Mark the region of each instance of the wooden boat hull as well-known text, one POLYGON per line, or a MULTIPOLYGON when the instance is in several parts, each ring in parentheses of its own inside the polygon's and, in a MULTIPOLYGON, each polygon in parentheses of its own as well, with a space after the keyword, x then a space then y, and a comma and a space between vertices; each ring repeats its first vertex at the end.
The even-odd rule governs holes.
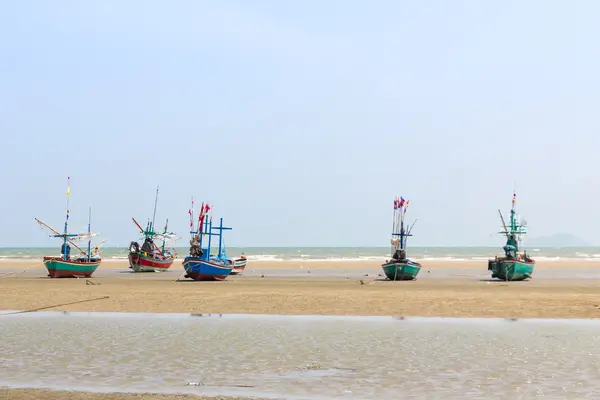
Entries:
POLYGON ((174 261, 174 259, 156 259, 151 256, 146 256, 139 253, 132 253, 130 252, 128 256, 130 265, 134 272, 165 272, 170 268, 174 261))
POLYGON ((87 261, 66 261, 59 257, 44 257, 43 262, 48 272, 48 276, 51 278, 68 278, 91 277, 101 262, 101 260, 87 261))
POLYGON ((186 273, 185 277, 198 281, 220 281, 224 280, 229 276, 233 269, 233 263, 229 261, 213 260, 215 259, 208 260, 204 260, 194 257, 186 257, 183 262, 183 266, 186 273))
POLYGON ((234 260, 233 268, 230 275, 234 275, 241 274, 244 270, 247 264, 247 259, 238 259, 234 260))
POLYGON ((492 278, 495 278, 506 281, 520 281, 531 278, 535 266, 535 262, 528 262, 523 260, 519 260, 502 258, 491 260, 488 261, 488 270, 492 272, 492 278))
POLYGON ((382 265, 383 270, 387 278, 394 281, 415 280, 421 268, 421 264, 408 260, 404 261, 390 262, 382 265))

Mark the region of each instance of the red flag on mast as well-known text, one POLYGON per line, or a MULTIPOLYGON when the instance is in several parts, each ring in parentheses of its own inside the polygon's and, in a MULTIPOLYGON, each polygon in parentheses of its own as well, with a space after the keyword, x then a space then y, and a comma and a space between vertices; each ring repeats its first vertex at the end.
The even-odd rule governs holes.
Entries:
POLYGON ((202 202, 202 203, 198 218, 199 223, 198 224, 198 233, 201 234, 203 229, 204 213, 204 202, 202 202))

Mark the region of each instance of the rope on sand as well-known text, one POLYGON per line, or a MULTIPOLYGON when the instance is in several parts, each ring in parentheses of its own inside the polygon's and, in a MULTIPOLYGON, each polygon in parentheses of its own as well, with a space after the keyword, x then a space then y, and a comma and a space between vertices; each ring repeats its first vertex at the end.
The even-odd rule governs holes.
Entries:
POLYGON ((187 271, 183 270, 185 271, 174 281, 177 282, 181 281, 181 279, 186 273, 187 275, 187 271))
POLYGON ((102 297, 94 298, 67 303, 59 304, 32 309, 28 310, 16 311, 16 312, 0 314, 0 316, 7 315, 11 315, 32 312, 34 312, 57 307, 87 302, 98 300, 107 299, 110 297, 108 296, 104 296, 102 297))

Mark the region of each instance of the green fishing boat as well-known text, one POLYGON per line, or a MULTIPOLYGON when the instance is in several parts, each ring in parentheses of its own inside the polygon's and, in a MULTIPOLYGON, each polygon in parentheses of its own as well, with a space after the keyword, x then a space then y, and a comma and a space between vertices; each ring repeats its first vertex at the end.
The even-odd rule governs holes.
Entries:
POLYGON ((492 260, 488 260, 488 270, 491 271, 492 277, 506 281, 520 281, 531 278, 535 265, 535 261, 524 251, 519 253, 519 243, 527 232, 526 222, 518 219, 515 211, 516 199, 516 193, 513 193, 512 207, 510 213, 510 221, 508 227, 500 210, 498 210, 504 230, 498 233, 506 236, 507 240, 506 244, 503 248, 505 255, 504 257, 496 257, 492 260))
POLYGON ((91 277, 102 261, 100 255, 100 245, 91 246, 92 238, 98 234, 91 231, 91 209, 90 207, 88 218, 88 233, 74 234, 68 232, 69 210, 70 186, 70 178, 68 178, 67 193, 67 208, 63 234, 39 219, 35 218, 39 225, 47 229, 52 233, 51 237, 55 237, 61 239, 62 243, 60 256, 44 256, 43 262, 47 269, 49 278, 62 278, 69 277, 73 278, 86 277, 91 277), (77 245, 77 241, 88 240, 87 249, 83 249, 77 245), (76 257, 71 257, 71 245, 81 253, 76 257))
POLYGON ((409 236, 412 236, 411 232, 415 222, 407 229, 407 225, 405 225, 405 216, 409 202, 401 197, 394 200, 394 210, 392 236, 391 245, 392 243, 392 259, 382 265, 383 270, 387 278, 394 281, 415 280, 421 268, 421 264, 408 259, 406 255, 407 240, 409 236))

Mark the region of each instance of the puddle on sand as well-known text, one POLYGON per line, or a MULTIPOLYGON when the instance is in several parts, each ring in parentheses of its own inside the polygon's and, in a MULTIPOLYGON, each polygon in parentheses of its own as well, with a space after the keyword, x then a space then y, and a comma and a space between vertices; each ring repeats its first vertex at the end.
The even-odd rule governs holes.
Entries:
POLYGON ((160 314, 53 312, 44 311, 0 316, 0 334, 4 341, 0 349, 0 385, 100 391, 183 393, 293 399, 367 399, 390 398, 416 399, 425 398, 461 399, 468 398, 594 398, 600 395, 600 320, 557 320, 406 317, 298 316, 209 314, 160 314))

